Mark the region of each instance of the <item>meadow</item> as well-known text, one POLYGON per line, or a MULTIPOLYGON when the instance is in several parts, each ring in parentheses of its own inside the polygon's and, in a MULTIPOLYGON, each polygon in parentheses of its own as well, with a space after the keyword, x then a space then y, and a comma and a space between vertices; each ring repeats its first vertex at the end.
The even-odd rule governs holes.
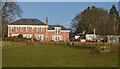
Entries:
POLYGON ((87 47, 79 46, 70 46, 63 44, 40 44, 26 45, 25 43, 17 42, 8 42, 3 41, 2 44, 2 66, 5 67, 117 67, 118 65, 118 50, 116 46, 113 46, 111 52, 107 53, 98 54, 90 53, 91 49, 90 48, 86 46, 87 47))

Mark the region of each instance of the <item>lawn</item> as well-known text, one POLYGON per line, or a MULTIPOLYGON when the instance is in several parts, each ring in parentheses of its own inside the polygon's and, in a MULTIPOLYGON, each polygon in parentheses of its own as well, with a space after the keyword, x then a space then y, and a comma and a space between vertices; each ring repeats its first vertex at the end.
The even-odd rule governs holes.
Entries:
POLYGON ((69 47, 71 46, 60 44, 43 44, 27 45, 23 45, 23 43, 11 42, 3 42, 3 46, 4 46, 2 50, 2 61, 3 59, 2 63, 3 67, 117 67, 118 65, 118 57, 117 48, 115 47, 111 48, 113 49, 112 52, 105 54, 98 54, 90 53, 91 50, 88 48, 76 46, 69 47), (6 47, 7 45, 8 47, 8 48, 6 47), (12 47, 9 47, 10 46, 12 47))

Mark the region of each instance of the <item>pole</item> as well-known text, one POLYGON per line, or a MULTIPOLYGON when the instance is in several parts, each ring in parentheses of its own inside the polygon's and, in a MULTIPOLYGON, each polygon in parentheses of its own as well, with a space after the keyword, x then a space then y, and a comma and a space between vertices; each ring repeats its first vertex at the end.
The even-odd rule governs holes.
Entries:
POLYGON ((93 29, 94 31, 94 37, 95 35, 95 28, 93 29))
POLYGON ((94 33, 93 38, 95 42, 95 28, 93 29, 94 33))

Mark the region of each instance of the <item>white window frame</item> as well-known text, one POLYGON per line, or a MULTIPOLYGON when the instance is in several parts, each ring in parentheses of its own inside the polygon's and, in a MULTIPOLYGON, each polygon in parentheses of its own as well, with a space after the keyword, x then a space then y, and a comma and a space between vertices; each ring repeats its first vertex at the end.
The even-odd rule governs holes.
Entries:
POLYGON ((12 32, 14 32, 14 27, 11 27, 10 30, 12 32))
POLYGON ((41 30, 41 32, 44 32, 44 27, 42 27, 41 30))
POLYGON ((16 27, 16 32, 20 31, 19 30, 19 27, 16 27))
POLYGON ((58 28, 58 34, 60 34, 61 30, 61 28, 58 28))
POLYGON ((35 28, 33 26, 31 30, 33 33, 35 30, 35 28))
POLYGON ((23 32, 24 31, 24 27, 20 27, 20 31, 23 32))
POLYGON ((29 27, 27 25, 26 30, 26 32, 29 32, 29 27))
POLYGON ((62 35, 53 35, 52 38, 53 42, 54 41, 58 41, 59 38, 59 41, 62 41, 63 39, 62 35), (57 40, 56 39, 57 37, 57 40))
POLYGON ((36 31, 39 32, 40 32, 40 27, 36 27, 36 31))
POLYGON ((36 39, 37 38, 40 38, 41 41, 45 40, 44 39, 44 35, 40 34, 41 35, 35 34, 36 39))
POLYGON ((23 34, 23 37, 26 38, 31 38, 33 36, 30 34, 23 34))
POLYGON ((55 27, 55 34, 60 34, 61 32, 61 27, 55 27))
POLYGON ((39 27, 38 27, 38 28, 39 33, 41 28, 39 27))

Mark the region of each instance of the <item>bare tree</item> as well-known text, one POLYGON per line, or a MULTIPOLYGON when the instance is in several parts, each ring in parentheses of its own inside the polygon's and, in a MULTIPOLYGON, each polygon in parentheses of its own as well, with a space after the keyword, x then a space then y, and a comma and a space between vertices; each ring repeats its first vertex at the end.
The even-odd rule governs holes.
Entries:
POLYGON ((7 35, 7 26, 8 22, 9 22, 15 19, 17 16, 20 17, 22 16, 22 11, 19 5, 15 2, 2 2, 2 9, 1 7, 2 12, 1 10, 2 16, 2 33, 3 35, 7 35))

